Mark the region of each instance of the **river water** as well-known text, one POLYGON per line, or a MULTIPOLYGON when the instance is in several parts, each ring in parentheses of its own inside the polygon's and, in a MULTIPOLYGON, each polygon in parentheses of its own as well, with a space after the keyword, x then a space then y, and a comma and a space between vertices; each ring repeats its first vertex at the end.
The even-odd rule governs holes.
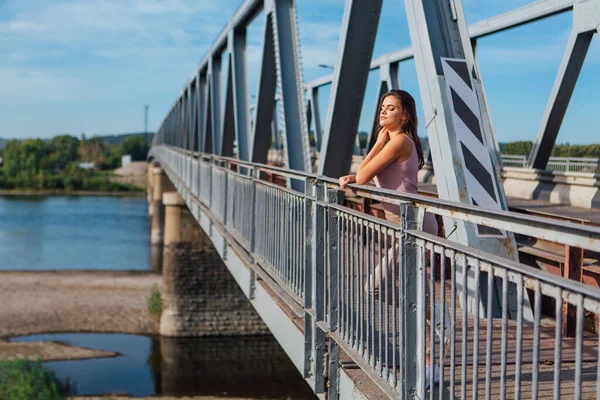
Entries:
MULTIPOLYGON (((17 341, 56 340, 84 347, 119 352, 118 357, 86 360, 48 362, 44 364, 55 371, 58 377, 68 377, 75 382, 80 395, 127 394, 134 396, 166 395, 173 396, 205 396, 224 398, 314 399, 314 395, 286 354, 272 336, 199 338, 179 339, 118 334, 63 334, 34 335, 11 339, 17 341)), ((157 259, 150 242, 150 219, 147 214, 147 201, 141 197, 32 196, 0 196, 0 270, 151 270, 150 265, 157 259)))
POLYGON ((0 196, 0 270, 149 270, 151 250, 150 239, 150 220, 147 214, 147 203, 144 197, 29 196, 0 196))
POLYGON ((204 396, 212 398, 285 399, 314 399, 314 395, 295 367, 272 336, 193 338, 151 338, 142 336, 119 334, 50 334, 29 336, 12 339, 17 342, 51 340, 84 347, 119 352, 118 357, 86 360, 47 362, 46 366, 54 370, 58 378, 68 377, 76 386, 78 395, 123 394, 135 396, 165 395, 170 396, 204 396))

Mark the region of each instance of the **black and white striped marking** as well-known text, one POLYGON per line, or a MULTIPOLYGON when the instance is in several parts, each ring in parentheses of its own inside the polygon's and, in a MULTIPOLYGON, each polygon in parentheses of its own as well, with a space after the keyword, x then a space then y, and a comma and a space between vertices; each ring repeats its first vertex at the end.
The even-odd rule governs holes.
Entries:
MULTIPOLYGON (((497 185, 494 178, 494 172, 481 122, 481 115, 477 97, 466 60, 442 58, 442 65, 447 87, 448 96, 451 106, 453 123, 458 143, 458 153, 461 159, 465 176, 467 195, 472 205, 494 210, 501 210, 497 185)), ((499 230, 480 225, 477 225, 477 234, 481 237, 506 237, 505 233, 499 230)))

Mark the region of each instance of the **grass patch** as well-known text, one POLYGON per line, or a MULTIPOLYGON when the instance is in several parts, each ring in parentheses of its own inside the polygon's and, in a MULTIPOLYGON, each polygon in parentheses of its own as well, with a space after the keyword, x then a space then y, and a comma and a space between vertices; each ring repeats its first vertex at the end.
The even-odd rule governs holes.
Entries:
POLYGON ((10 361, 3 357, 0 361, 0 399, 11 400, 61 400, 76 394, 76 386, 68 379, 58 379, 53 371, 46 368, 40 360, 34 362, 23 359, 19 359, 10 361))
POLYGON ((148 311, 151 317, 157 321, 159 320, 162 312, 162 307, 161 294, 157 284, 154 284, 151 289, 150 295, 148 296, 147 303, 148 311))

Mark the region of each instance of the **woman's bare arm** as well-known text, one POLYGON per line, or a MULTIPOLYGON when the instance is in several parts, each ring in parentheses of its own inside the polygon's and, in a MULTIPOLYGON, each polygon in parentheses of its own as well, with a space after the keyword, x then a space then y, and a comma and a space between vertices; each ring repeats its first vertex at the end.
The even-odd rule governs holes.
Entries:
POLYGON ((356 183, 360 185, 365 184, 375 177, 380 172, 393 162, 399 159, 407 158, 412 153, 412 142, 404 135, 399 135, 391 139, 389 143, 369 160, 365 160, 358 169, 355 179, 356 183))
POLYGON ((383 148, 387 139, 389 139, 389 135, 386 130, 387 129, 383 128, 378 132, 378 136, 376 142, 372 148, 362 161, 359 167, 359 170, 371 161, 383 148))

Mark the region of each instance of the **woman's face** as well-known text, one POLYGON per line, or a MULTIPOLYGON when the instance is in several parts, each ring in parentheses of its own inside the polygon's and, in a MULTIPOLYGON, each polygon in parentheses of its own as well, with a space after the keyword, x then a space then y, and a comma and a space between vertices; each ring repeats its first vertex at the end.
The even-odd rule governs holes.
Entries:
POLYGON ((381 126, 391 130, 392 129, 397 129, 401 126, 403 118, 403 111, 400 104, 399 100, 395 96, 389 95, 383 99, 381 106, 379 118, 379 122, 381 126))

